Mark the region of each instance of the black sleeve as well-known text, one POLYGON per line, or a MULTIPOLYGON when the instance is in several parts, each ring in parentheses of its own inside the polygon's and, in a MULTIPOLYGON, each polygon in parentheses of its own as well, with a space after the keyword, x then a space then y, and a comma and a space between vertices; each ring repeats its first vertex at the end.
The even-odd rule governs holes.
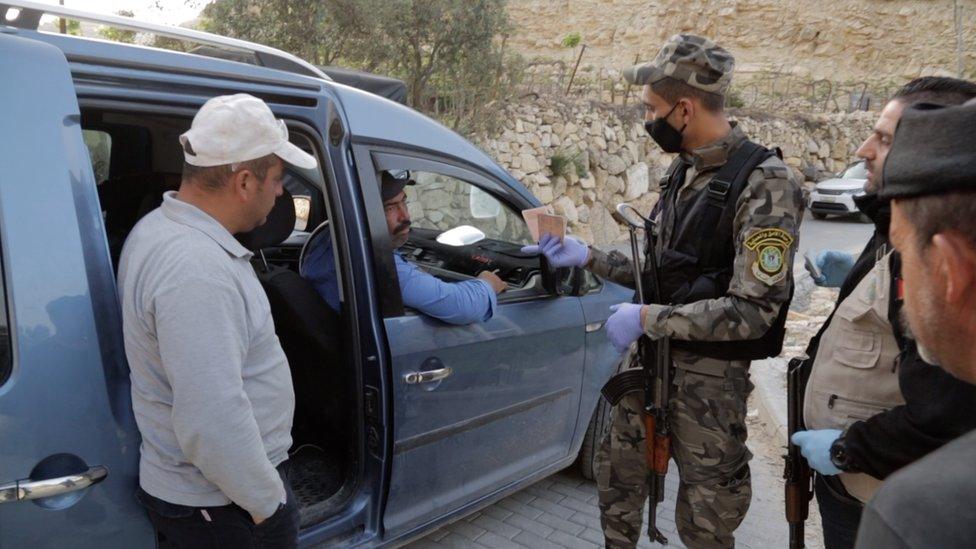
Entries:
POLYGON ((847 449, 854 465, 862 471, 881 479, 958 437, 976 428, 976 387, 953 377, 942 369, 924 362, 918 355, 914 342, 909 342, 899 359, 899 385, 906 403, 851 425, 846 432, 847 449))

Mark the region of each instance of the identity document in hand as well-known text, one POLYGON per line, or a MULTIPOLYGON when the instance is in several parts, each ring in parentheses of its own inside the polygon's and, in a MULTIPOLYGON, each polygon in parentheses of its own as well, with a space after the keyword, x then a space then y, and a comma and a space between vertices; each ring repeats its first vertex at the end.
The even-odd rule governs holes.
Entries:
POLYGON ((522 212, 523 219, 525 220, 533 239, 537 242, 541 235, 539 231, 539 216, 545 214, 552 215, 554 212, 550 206, 542 206, 540 207, 524 210, 522 212))
POLYGON ((538 226, 539 235, 549 234, 562 240, 565 236, 566 232, 566 220, 564 217, 555 215, 543 214, 538 217, 539 228, 538 226))

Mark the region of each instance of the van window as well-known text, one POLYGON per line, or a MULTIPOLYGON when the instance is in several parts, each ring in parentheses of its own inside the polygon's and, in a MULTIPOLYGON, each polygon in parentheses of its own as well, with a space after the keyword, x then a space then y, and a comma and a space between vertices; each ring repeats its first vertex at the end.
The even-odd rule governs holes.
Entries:
POLYGON ((109 176, 112 142, 110 134, 103 131, 84 129, 82 131, 84 142, 88 149, 96 182, 100 183, 107 180, 109 176))
POLYGON ((416 187, 406 187, 407 201, 413 226, 421 228, 443 231, 463 225, 469 225, 481 230, 490 239, 519 244, 529 244, 534 242, 520 213, 514 211, 486 192, 467 182, 447 175, 429 172, 415 171, 410 174, 416 182, 416 187))

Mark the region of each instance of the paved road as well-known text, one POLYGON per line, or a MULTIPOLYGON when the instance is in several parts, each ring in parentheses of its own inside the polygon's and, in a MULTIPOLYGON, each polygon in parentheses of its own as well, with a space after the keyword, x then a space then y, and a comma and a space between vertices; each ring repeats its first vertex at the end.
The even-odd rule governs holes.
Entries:
MULTIPOLYGON (((595 483, 585 480, 571 468, 543 480, 483 510, 442 528, 409 545, 410 549, 471 548, 529 548, 533 549, 566 548, 594 549, 603 545, 603 535, 600 527, 595 483)), ((750 402, 749 445, 755 456, 751 463, 754 492, 750 511, 737 532, 737 547, 748 549, 788 546, 788 530, 783 516, 782 443, 770 439, 754 411, 755 404, 750 402)), ((675 530, 674 505, 678 479, 672 462, 663 508, 658 511, 658 523, 670 543, 669 547, 683 547, 675 530)), ((807 524, 807 546, 813 549, 823 548, 816 509, 811 509, 811 519, 807 524)), ((645 535, 637 547, 644 549, 661 546, 649 543, 645 535)))
POLYGON ((873 224, 859 221, 855 218, 839 217, 829 217, 824 220, 816 220, 807 212, 802 225, 796 264, 798 269, 803 267, 803 254, 809 251, 813 257, 822 250, 831 249, 855 253, 860 253, 874 229, 873 224))

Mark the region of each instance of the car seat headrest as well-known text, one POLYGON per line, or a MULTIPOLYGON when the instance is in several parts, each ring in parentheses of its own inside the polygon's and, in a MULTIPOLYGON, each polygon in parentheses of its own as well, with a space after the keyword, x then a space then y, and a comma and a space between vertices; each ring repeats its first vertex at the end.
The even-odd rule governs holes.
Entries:
POLYGON ((276 199, 275 203, 264 224, 248 232, 235 235, 238 241, 246 248, 253 252, 279 245, 290 236, 295 227, 296 217, 294 202, 291 193, 284 188, 282 194, 276 199))

